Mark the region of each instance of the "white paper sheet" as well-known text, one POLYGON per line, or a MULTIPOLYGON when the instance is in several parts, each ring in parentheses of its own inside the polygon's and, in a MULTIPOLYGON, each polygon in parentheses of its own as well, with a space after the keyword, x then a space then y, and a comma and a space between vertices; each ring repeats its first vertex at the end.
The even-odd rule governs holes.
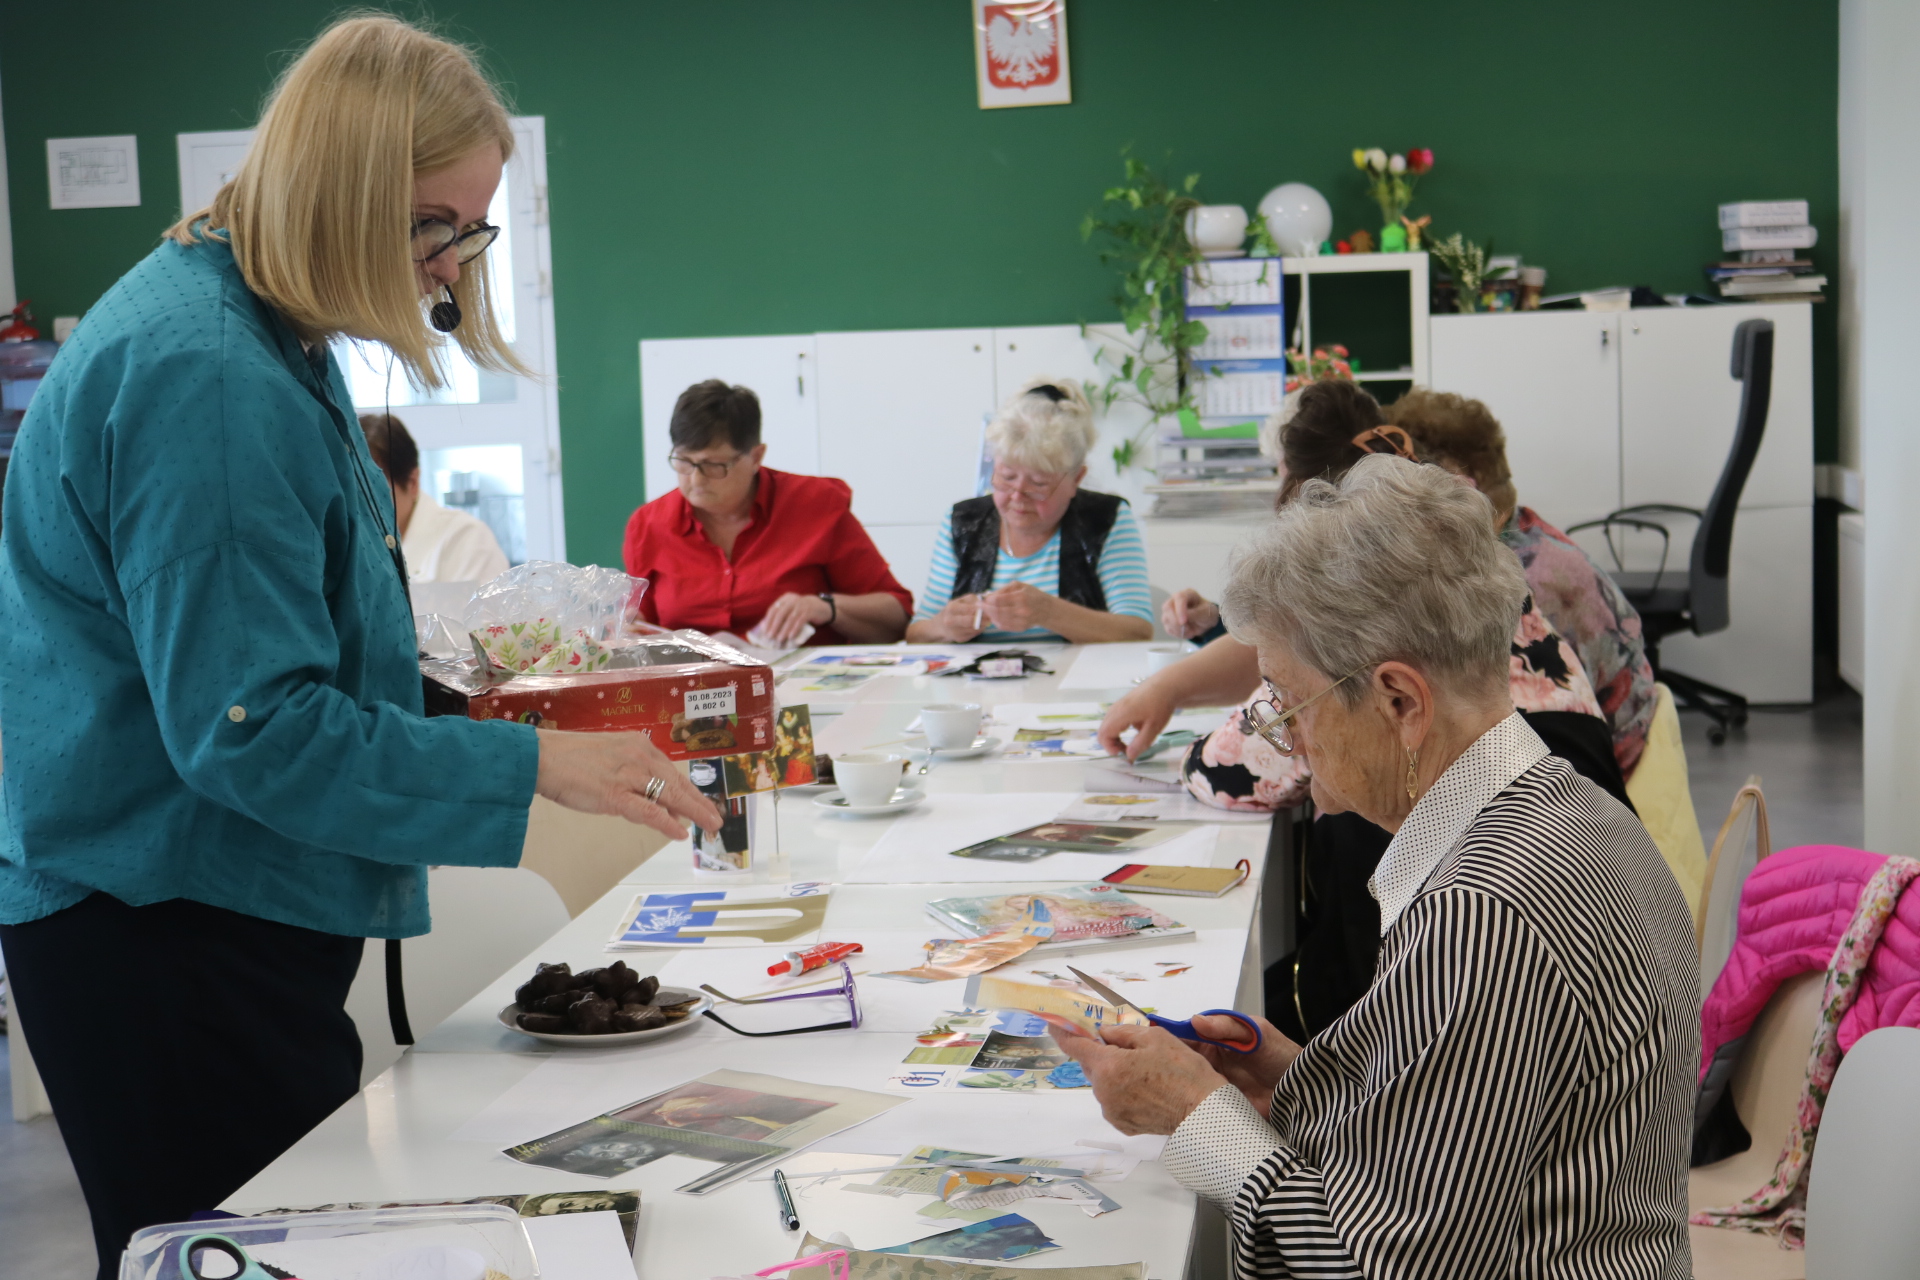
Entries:
POLYGON ((1088 881, 1100 879, 1128 861, 1149 860, 1158 865, 1213 866, 1218 829, 1209 823, 1154 847, 1149 855, 1061 852, 1027 863, 950 856, 954 850, 1047 821, 1080 797, 1080 793, 1029 792, 989 794, 936 794, 917 810, 897 818, 847 879, 851 883, 969 883, 1015 881, 1088 881))
POLYGON ((523 1219, 543 1280, 634 1280, 633 1258, 628 1251, 617 1212, 596 1212, 542 1216, 523 1219))
POLYGON ((1142 642, 1093 644, 1082 647, 1058 687, 1064 690, 1078 689, 1125 690, 1147 675, 1148 650, 1168 642, 1142 642))

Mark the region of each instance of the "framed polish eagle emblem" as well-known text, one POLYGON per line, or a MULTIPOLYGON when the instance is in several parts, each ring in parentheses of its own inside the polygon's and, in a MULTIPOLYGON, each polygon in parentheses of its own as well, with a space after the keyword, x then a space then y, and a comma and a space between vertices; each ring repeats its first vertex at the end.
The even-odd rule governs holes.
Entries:
POLYGON ((979 105, 982 109, 1071 103, 1071 94, 1066 27, 1066 0, 969 0, 973 13, 979 105))

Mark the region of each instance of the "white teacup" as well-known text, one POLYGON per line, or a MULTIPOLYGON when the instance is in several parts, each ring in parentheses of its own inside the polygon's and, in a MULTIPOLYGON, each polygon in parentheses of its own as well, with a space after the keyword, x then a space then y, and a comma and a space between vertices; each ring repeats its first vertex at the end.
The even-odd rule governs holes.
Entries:
POLYGON ((886 804, 901 784, 906 757, 902 754, 878 751, 868 751, 833 756, 834 779, 851 806, 864 808, 886 804))
POLYGON ((1185 643, 1156 645, 1149 648, 1146 655, 1146 667, 1149 675, 1156 673, 1179 662, 1193 652, 1192 647, 1185 643))
POLYGON ((931 748, 938 750, 966 749, 972 746, 978 734, 982 720, 982 708, 979 704, 943 703, 925 706, 921 713, 921 723, 931 748))

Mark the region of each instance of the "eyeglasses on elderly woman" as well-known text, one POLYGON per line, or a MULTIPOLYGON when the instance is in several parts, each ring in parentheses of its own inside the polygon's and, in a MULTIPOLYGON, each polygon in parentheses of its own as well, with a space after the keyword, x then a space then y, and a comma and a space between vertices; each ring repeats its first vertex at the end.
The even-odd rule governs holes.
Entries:
POLYGON ((1293 756, 1295 749, 1291 730, 1294 719, 1311 705, 1326 696, 1348 680, 1369 668, 1363 665, 1344 675, 1311 697, 1291 708, 1285 708, 1282 696, 1269 680, 1265 682, 1272 696, 1252 703, 1243 712, 1243 723, 1249 733, 1257 733, 1284 756, 1293 756))

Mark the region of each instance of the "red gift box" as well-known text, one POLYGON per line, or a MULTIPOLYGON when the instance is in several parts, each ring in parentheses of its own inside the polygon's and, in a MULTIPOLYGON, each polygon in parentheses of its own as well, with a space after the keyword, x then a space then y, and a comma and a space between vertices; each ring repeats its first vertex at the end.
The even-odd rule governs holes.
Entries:
POLYGON ((774 680, 770 667, 702 637, 703 643, 676 642, 636 647, 637 655, 653 659, 654 665, 619 666, 586 674, 527 676, 485 672, 472 663, 428 660, 422 667, 428 715, 462 715, 475 720, 504 719, 548 729, 572 731, 641 731, 671 759, 690 759, 768 750, 773 746, 774 680))

